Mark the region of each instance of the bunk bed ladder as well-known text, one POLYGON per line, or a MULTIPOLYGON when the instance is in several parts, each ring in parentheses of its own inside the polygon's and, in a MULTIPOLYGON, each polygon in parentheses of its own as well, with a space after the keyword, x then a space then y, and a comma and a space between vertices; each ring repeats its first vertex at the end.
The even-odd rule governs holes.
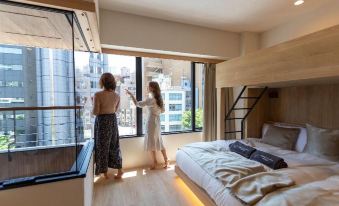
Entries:
POLYGON ((241 133, 241 139, 244 139, 244 133, 245 121, 248 116, 254 108, 261 98, 268 88, 269 87, 264 87, 258 96, 250 96, 252 97, 247 96, 243 96, 243 95, 247 88, 247 86, 244 86, 238 96, 236 100, 233 104, 231 108, 227 113, 225 119, 225 138, 227 134, 232 134, 241 133), (230 121, 235 121, 237 120, 241 120, 241 130, 229 131, 227 129, 227 122, 230 121), (238 103, 240 100, 241 99, 251 99, 255 100, 253 104, 251 106, 247 107, 237 107, 238 103), (238 110, 244 110, 247 111, 243 114, 246 114, 242 117, 232 117, 232 113, 238 110))

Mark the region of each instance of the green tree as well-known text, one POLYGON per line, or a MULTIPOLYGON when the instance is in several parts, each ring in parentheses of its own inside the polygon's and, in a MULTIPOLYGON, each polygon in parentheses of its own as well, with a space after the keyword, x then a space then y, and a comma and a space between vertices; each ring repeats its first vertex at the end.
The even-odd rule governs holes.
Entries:
MULTIPOLYGON (((182 123, 184 128, 187 129, 191 129, 191 124, 192 116, 191 111, 185 111, 183 114, 182 123)), ((202 128, 203 124, 203 118, 202 120, 203 112, 201 108, 197 109, 196 108, 195 119, 195 124, 196 128, 202 128)))
POLYGON ((8 149, 8 144, 10 143, 10 139, 9 136, 4 135, 0 135, 0 150, 8 149))

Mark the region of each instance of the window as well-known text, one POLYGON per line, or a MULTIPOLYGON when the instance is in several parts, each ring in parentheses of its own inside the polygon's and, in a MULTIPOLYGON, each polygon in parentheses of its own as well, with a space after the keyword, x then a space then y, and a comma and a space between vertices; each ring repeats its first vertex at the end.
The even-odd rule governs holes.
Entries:
POLYGON ((22 65, 10 65, 0 64, 0 70, 16 70, 18 71, 22 70, 22 65))
MULTIPOLYGON (((74 76, 73 59, 73 52, 69 50, 41 48, 33 48, 21 46, 0 45, 0 107, 5 107, 9 108, 16 107, 31 107, 74 106, 74 84, 73 80, 74 76)), ((0 123, 0 135, 16 133, 20 141, 15 147, 27 147, 66 144, 75 142, 76 133, 74 129, 75 116, 74 111, 74 110, 34 110, 16 111, 14 115, 12 111, 4 111, 0 112, 3 120, 0 123)))
POLYGON ((5 84, 6 87, 23 87, 23 82, 19 81, 7 81, 5 84))
POLYGON ((190 115, 186 115, 192 110, 192 62, 188 61, 174 60, 154 58, 142 58, 143 84, 143 92, 144 98, 147 93, 146 89, 149 81, 154 81, 158 82, 162 93, 161 92, 164 102, 165 111, 163 114, 162 123, 165 127, 164 132, 175 132, 189 130, 193 129, 190 123, 191 121, 190 115), (178 124, 175 126, 171 125, 171 121, 174 121, 178 124))
POLYGON ((161 114, 160 117, 160 121, 163 122, 165 121, 165 115, 161 114))
POLYGON ((170 125, 169 128, 170 133, 171 132, 175 131, 179 131, 182 130, 182 126, 180 125, 170 125))
MULTIPOLYGON (((83 88, 77 93, 77 98, 85 107, 87 103, 79 100, 84 99, 90 100, 93 97, 95 93, 101 90, 99 87, 99 80, 102 73, 109 72, 114 75, 116 82, 116 91, 120 96, 120 106, 117 117, 118 116, 119 134, 123 136, 128 135, 136 135, 136 108, 125 93, 125 88, 136 94, 136 57, 105 54, 96 54, 92 53, 90 54, 83 52, 75 52, 76 64, 76 68, 78 68, 76 76, 77 78, 77 88, 83 88), (90 86, 90 88, 86 88, 86 84, 90 86)), ((84 118, 85 122, 85 133, 89 135, 93 135, 92 126, 94 122, 94 117, 91 116, 91 111, 92 107, 90 102, 88 105, 84 118)))
POLYGON ((21 48, 7 47, 2 47, 4 46, 0 47, 0 53, 11 54, 22 54, 22 50, 21 48))
MULTIPOLYGON (((117 84, 116 92, 120 94, 120 109, 118 113, 119 132, 121 136, 140 136, 144 134, 146 126, 146 109, 137 109, 127 94, 125 95, 125 89, 130 90, 139 100, 146 99, 148 82, 153 81, 158 82, 161 89, 161 94, 164 102, 165 112, 160 115, 161 127, 161 132, 172 132, 191 131, 195 129, 192 125, 191 111, 194 104, 193 97, 198 98, 202 97, 200 89, 203 87, 196 82, 192 82, 193 68, 194 63, 187 61, 172 60, 151 58, 144 58, 125 56, 106 54, 92 54, 81 52, 76 52, 76 73, 77 103, 84 105, 88 105, 83 117, 85 133, 89 135, 93 134, 93 128, 94 118, 91 114, 91 104, 87 102, 96 92, 101 90, 98 85, 101 74, 105 72, 110 72, 115 76, 117 84), (192 89, 195 84, 197 89, 192 89)), ((201 107, 200 103, 195 107, 201 107)))
POLYGON ((169 100, 182 100, 183 99, 182 94, 183 93, 169 93, 169 100))
POLYGON ((181 111, 182 109, 182 104, 169 104, 169 111, 181 111))
POLYGON ((182 117, 182 115, 180 114, 170 114, 169 117, 169 121, 181 121, 182 117))

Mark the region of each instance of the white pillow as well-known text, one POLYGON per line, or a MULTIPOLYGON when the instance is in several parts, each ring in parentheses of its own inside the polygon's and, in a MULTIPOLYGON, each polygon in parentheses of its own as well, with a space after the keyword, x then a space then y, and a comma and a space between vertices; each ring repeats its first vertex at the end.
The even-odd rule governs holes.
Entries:
MULTIPOLYGON (((299 128, 300 130, 300 132, 295 146, 295 150, 298 152, 303 152, 304 149, 306 145, 307 141, 307 131, 305 127, 294 125, 292 125, 284 123, 280 123, 276 122, 278 123, 273 123, 270 125, 274 124, 272 125, 285 128, 299 128)), ((263 126, 262 131, 262 135, 264 135, 267 131, 269 123, 264 123, 263 126)))

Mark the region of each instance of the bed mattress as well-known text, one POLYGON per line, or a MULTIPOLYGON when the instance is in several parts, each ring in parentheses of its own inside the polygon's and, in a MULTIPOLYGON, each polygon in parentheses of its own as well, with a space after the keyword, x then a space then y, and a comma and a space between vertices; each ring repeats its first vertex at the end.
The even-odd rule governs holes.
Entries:
MULTIPOLYGON (((218 179, 212 177, 197 163, 188 155, 182 150, 178 150, 176 156, 176 163, 179 168, 194 182, 203 189, 204 189, 209 196, 214 200, 216 204, 220 206, 229 205, 235 206, 242 205, 238 200, 234 198, 218 179)), ((248 139, 246 143, 250 144, 258 149, 281 157, 285 159, 290 168, 295 168, 305 166, 314 166, 333 165, 337 163, 331 162, 305 153, 301 153, 293 151, 288 150, 284 150, 280 148, 261 143, 259 139, 248 139)), ((215 149, 221 151, 228 150, 229 144, 237 140, 231 140, 227 141, 220 141, 208 142, 205 144, 212 144, 215 149)))

